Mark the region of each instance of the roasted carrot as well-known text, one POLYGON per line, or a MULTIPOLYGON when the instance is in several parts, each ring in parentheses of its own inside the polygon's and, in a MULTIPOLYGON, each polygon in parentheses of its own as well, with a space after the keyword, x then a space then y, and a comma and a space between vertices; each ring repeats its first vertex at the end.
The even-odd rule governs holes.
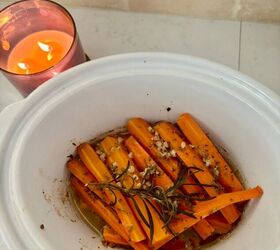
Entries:
POLYGON ((204 218, 210 214, 211 214, 224 208, 232 204, 237 203, 262 196, 263 192, 262 188, 258 186, 254 187, 256 188, 251 188, 246 190, 233 192, 231 193, 226 193, 218 195, 218 196, 211 200, 205 201, 203 201, 194 206, 194 212, 195 217, 200 218, 204 218))
MULTIPOLYGON (((67 167, 72 174, 81 182, 86 186, 90 183, 97 183, 97 181, 94 176, 93 176, 82 162, 76 159, 73 159, 67 162, 67 167)), ((101 198, 108 203, 110 202, 106 195, 101 190, 95 189, 94 192, 97 196, 101 198)))
MULTIPOLYGON (((176 232, 181 233, 189 228, 195 224, 201 219, 205 218, 211 214, 216 212, 235 203, 241 202, 262 196, 263 192, 261 188, 258 186, 251 189, 218 195, 218 196, 208 201, 203 201, 195 205, 193 209, 194 211, 194 215, 197 219, 180 214, 177 217, 177 219, 170 223, 172 227, 176 232), (182 223, 176 223, 179 219, 182 223), (181 227, 183 223, 184 227, 181 227)), ((159 245, 155 246, 155 250, 159 248, 163 245, 159 245)), ((167 241, 171 240, 172 236, 169 240, 167 241)))
POLYGON ((70 172, 83 183, 86 184, 93 182, 97 182, 97 181, 94 177, 85 166, 82 162, 76 159, 73 159, 67 162, 67 167, 70 172))
MULTIPOLYGON (((153 245, 156 245, 170 237, 170 234, 164 226, 164 223, 159 216, 159 215, 152 206, 148 203, 144 202, 144 200, 137 196, 134 197, 136 204, 147 221, 149 221, 149 216, 147 211, 147 207, 152 217, 153 223, 153 229, 144 223, 142 218, 135 206, 134 202, 129 198, 128 200, 132 208, 134 208, 136 216, 137 216, 144 230, 151 241, 153 245), (153 235, 151 235, 151 230, 153 230, 153 235)), ((118 141, 115 137, 107 136, 100 144, 103 149, 107 155, 107 159, 111 165, 114 161, 117 171, 123 171, 127 168, 128 164, 132 164, 129 157, 127 153, 119 143, 118 145, 118 141)), ((140 175, 136 171, 135 167, 132 165, 129 166, 133 166, 132 172, 129 168, 127 174, 132 177, 137 179, 134 180, 135 184, 140 184, 140 175)), ((126 182, 123 182, 124 188, 131 188, 130 182, 126 187, 126 182)))
POLYGON ((118 175, 122 173, 126 168, 130 166, 131 167, 130 171, 133 175, 137 176, 137 180, 132 181, 131 175, 130 176, 124 175, 122 180, 123 184, 127 187, 133 188, 133 183, 135 184, 139 182, 141 178, 138 171, 134 166, 132 162, 125 151, 123 149, 116 138, 109 136, 108 136, 103 140, 101 141, 100 145, 107 156, 107 164, 113 167, 115 172, 115 176, 116 174, 118 175))
MULTIPOLYGON (((150 167, 151 166, 155 167, 158 174, 154 176, 153 180, 156 185, 161 186, 166 190, 175 184, 173 182, 165 173, 149 155, 133 136, 130 136, 129 138, 125 140, 125 145, 129 151, 132 155, 132 158, 138 168, 142 171, 144 171, 146 167, 150 167)), ((206 221, 205 220, 201 220, 196 225, 195 223, 194 228, 201 237, 202 239, 206 239, 207 238, 214 232, 214 228, 206 221)))
POLYGON ((106 224, 103 228, 102 235, 103 235, 103 239, 105 242, 117 245, 123 245, 128 246, 129 244, 126 240, 121 237, 116 231, 109 226, 107 225, 106 224))
MULTIPOLYGON (((194 175, 201 184, 204 184, 204 189, 209 194, 210 198, 219 194, 218 189, 212 186, 215 184, 217 184, 214 178, 196 152, 182 139, 178 133, 176 128, 170 123, 166 122, 161 122, 155 125, 155 129, 165 141, 167 141, 176 152, 178 156, 184 163, 188 167, 195 167, 201 170, 199 171, 193 171, 194 175), (206 185, 213 185, 211 186, 205 186, 206 185)), ((235 206, 229 206, 229 207, 222 209, 221 212, 226 219, 230 224, 234 223, 239 217, 240 213, 235 206)))
POLYGON ((126 241, 131 245, 133 249, 140 250, 149 250, 150 248, 143 242, 136 242, 130 241, 130 237, 129 236, 124 229, 123 225, 122 225, 112 209, 109 207, 104 205, 102 201, 96 197, 93 193, 89 191, 89 189, 82 184, 77 178, 73 177, 72 179, 71 177, 71 185, 83 200, 92 210, 92 211, 96 213, 109 225, 126 241))
POLYGON ((231 168, 221 155, 218 150, 212 142, 195 121, 190 114, 186 113, 186 114, 181 115, 177 121, 177 123, 183 133, 193 145, 201 156, 207 163, 210 169, 216 169, 218 181, 228 190, 231 191, 239 191, 244 189, 242 185, 234 173, 231 168))
MULTIPOLYGON (((130 237, 131 241, 138 242, 143 240, 146 238, 144 233, 140 225, 129 206, 125 198, 121 192, 115 190, 114 194, 108 190, 104 191, 113 204, 115 203, 114 207, 118 216, 121 221, 126 232, 130 237)), ((98 156, 94 150, 89 144, 85 143, 86 144, 81 144, 78 148, 78 153, 81 159, 85 165, 87 167, 97 180, 98 182, 103 183, 113 182, 113 178, 109 170, 105 164, 100 160, 98 156)))
POLYGON ((232 228, 231 223, 230 225, 222 215, 220 212, 216 212, 216 213, 210 215, 206 217, 207 221, 210 223, 213 228, 215 228, 215 232, 219 234, 225 234, 229 232, 232 228))
POLYGON ((153 176, 153 181, 154 181, 156 185, 164 187, 166 189, 171 188, 169 187, 173 186, 173 182, 170 178, 157 164, 149 155, 144 149, 136 140, 133 136, 130 136, 129 138, 125 140, 125 145, 130 153, 132 154, 132 158, 136 165, 140 170, 140 171, 144 171, 148 167, 154 167, 157 172, 157 174, 153 176))

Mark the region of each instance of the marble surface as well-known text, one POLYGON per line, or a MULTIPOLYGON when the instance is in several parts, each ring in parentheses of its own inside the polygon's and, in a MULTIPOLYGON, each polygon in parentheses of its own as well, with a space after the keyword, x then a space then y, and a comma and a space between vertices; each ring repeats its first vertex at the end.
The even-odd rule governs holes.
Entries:
POLYGON ((243 72, 248 75, 253 77, 259 81, 279 94, 280 94, 280 24, 273 24, 249 23, 247 22, 242 24, 241 37, 240 69, 243 72))
MULTIPOLYGON (((192 55, 202 57, 228 66, 245 73, 259 81, 280 95, 280 24, 270 24, 239 22, 235 21, 207 20, 167 15, 122 12, 90 8, 72 7, 69 10, 72 14, 76 22, 81 40, 85 51, 92 59, 114 54, 131 52, 148 51, 156 51, 173 52, 192 55)), ((8 104, 23 99, 17 91, 7 80, 1 73, 0 75, 0 111, 8 104)), ((0 239, 0 250, 6 249, 0 239)), ((0 8, 5 5, 2 1, 0 8)))
MULTIPOLYGON (((208 18, 232 20, 238 20, 276 22, 280 22, 280 0, 213 0, 209 1, 201 0, 55 0, 63 5, 95 7, 104 8, 108 8, 127 11, 147 12, 152 13, 171 14, 201 18, 208 18)), ((10 2, 14 2, 17 0, 3 0, 10 2)))

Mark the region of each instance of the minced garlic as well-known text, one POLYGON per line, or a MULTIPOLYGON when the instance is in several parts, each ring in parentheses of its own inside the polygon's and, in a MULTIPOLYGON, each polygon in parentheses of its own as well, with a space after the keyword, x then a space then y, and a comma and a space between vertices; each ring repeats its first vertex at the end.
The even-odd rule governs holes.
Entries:
POLYGON ((180 147, 182 149, 184 149, 186 146, 186 142, 182 141, 180 147))

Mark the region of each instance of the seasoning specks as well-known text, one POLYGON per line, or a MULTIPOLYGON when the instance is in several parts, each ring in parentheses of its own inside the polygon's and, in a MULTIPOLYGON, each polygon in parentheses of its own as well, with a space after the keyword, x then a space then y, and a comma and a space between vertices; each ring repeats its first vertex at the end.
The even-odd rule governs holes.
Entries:
POLYGON ((186 142, 182 141, 180 145, 180 148, 183 149, 186 147, 186 142))

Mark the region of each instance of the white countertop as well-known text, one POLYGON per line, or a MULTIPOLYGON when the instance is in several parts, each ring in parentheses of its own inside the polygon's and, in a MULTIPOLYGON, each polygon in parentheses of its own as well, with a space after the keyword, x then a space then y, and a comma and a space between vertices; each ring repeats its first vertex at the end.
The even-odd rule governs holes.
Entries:
MULTIPOLYGON (((79 34, 86 53, 93 59, 109 55, 128 52, 149 51, 156 51, 173 52, 192 55, 202 57, 223 64, 247 74, 259 81, 280 95, 280 24, 267 24, 219 20, 217 21, 167 15, 150 14, 123 12, 85 8, 68 8, 73 15, 77 25, 79 34)), ((15 88, 10 84, 2 74, 0 74, 0 111, 9 104, 22 99, 22 98, 15 88)), ((0 250, 6 249, 0 242, 0 250)), ((0 2, 0 8, 5 5, 0 2)))

